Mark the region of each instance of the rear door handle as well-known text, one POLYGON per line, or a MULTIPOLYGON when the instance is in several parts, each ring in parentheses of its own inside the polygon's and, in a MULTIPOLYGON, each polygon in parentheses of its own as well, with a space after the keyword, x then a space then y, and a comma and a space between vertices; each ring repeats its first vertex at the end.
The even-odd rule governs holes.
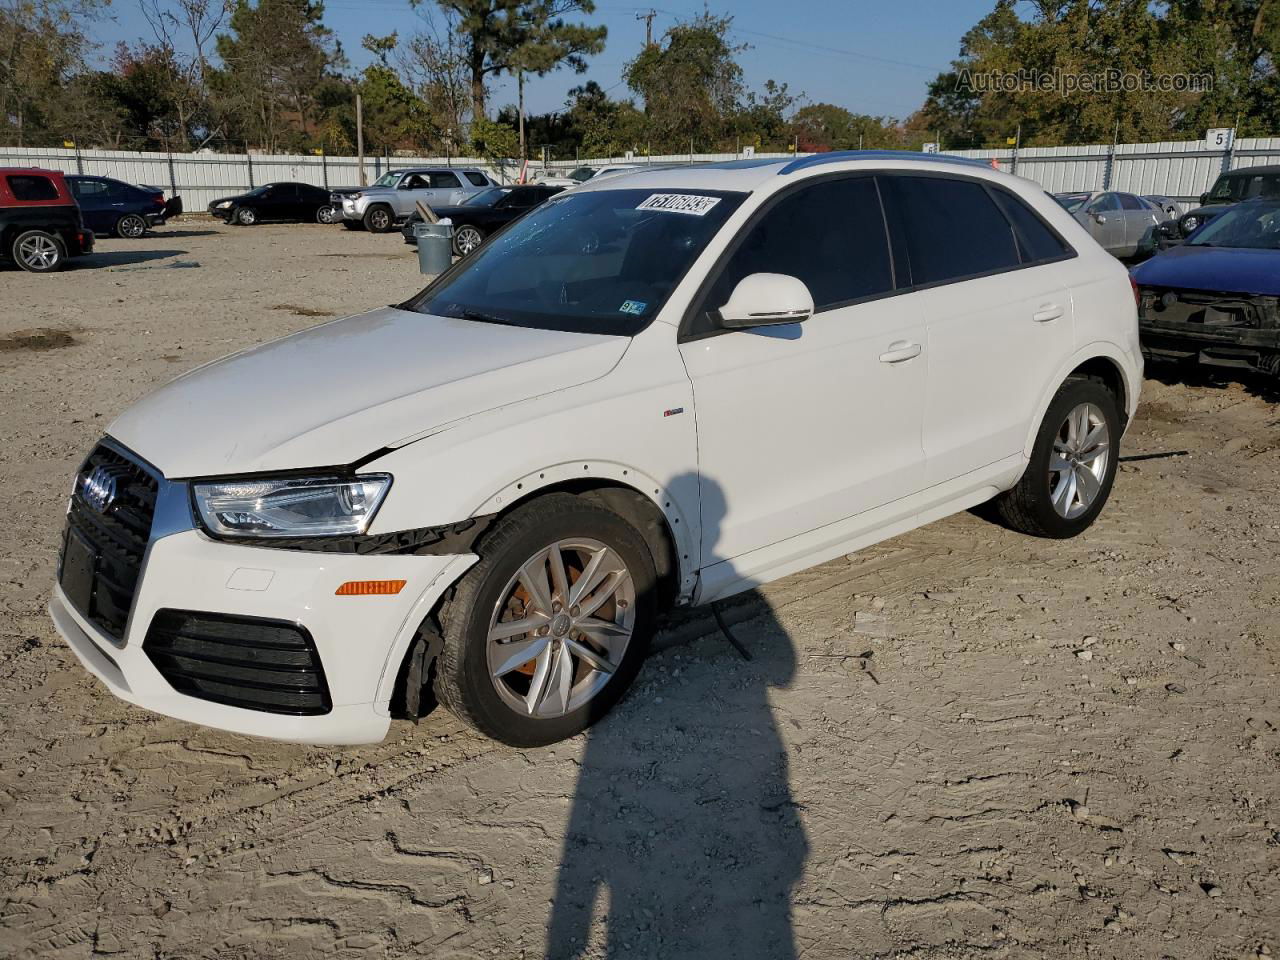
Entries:
POLYGON ((884 363, 900 363, 915 358, 922 352, 921 344, 901 340, 890 343, 888 351, 879 355, 879 360, 884 363))
POLYGON ((1061 318, 1064 313, 1064 308, 1057 304, 1045 304, 1031 316, 1034 321, 1040 323, 1049 322, 1061 318))

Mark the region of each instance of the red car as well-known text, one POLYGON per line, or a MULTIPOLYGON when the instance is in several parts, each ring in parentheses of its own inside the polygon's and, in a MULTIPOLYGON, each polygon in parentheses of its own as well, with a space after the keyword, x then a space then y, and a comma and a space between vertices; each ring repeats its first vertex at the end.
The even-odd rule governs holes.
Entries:
POLYGON ((69 257, 87 254, 93 250, 94 234, 84 227, 81 212, 61 172, 34 168, 0 168, 0 260, 10 260, 28 272, 49 273, 62 269, 69 257))

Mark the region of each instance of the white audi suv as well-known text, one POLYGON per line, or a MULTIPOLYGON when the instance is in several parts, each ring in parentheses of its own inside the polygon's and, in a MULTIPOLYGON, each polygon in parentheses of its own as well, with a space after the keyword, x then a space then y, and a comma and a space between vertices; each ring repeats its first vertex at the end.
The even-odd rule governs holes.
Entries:
POLYGON ((1002 521, 1031 535, 1066 538, 1087 529, 1105 505, 1115 475, 1120 438, 1137 405, 1142 372, 1134 296, 1127 274, 1054 199, 1030 182, 939 155, 863 152, 634 172, 561 194, 512 224, 406 302, 315 327, 191 371, 120 414, 80 469, 70 499, 51 617, 85 666, 121 698, 164 714, 241 733, 305 742, 350 743, 380 740, 394 716, 416 716, 436 699, 486 734, 514 745, 546 744, 580 732, 618 700, 639 671, 657 618, 665 609, 713 602, 992 499, 1002 521))

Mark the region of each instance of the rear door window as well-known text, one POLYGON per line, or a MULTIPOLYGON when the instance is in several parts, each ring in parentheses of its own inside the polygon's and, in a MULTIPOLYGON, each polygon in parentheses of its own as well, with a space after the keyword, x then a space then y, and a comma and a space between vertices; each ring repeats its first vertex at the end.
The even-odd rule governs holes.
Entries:
POLYGON ((479 187, 483 187, 488 185, 488 181, 483 174, 475 171, 466 171, 464 174, 470 183, 479 187))
POLYGON ((461 183, 458 178, 454 173, 446 171, 438 171, 430 174, 430 187, 436 189, 453 189, 461 187, 461 183))
POLYGON ((1142 210, 1143 206, 1134 195, 1124 193, 1117 194, 1122 210, 1142 210))
POLYGON ((10 189, 17 200, 33 202, 37 201, 54 200, 58 199, 58 191, 52 180, 48 177, 36 175, 9 175, 7 179, 10 189))
POLYGON ((910 265, 911 283, 916 286, 958 280, 1008 269, 1021 265, 1021 260, 1012 227, 982 183, 967 179, 917 176, 885 176, 882 181, 891 200, 894 220, 910 265))

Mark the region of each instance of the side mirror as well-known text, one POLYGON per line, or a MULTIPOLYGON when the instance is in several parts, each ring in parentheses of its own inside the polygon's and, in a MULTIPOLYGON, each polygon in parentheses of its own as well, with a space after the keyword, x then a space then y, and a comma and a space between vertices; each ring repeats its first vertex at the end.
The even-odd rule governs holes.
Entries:
POLYGON ((746 329, 755 327, 796 323, 807 319, 815 311, 811 293, 803 282, 793 276, 770 273, 756 273, 743 278, 735 287, 728 301, 718 310, 722 326, 729 329, 746 329))
POLYGON ((1199 198, 1199 202, 1201 206, 1206 205, 1208 202, 1209 194, 1206 192, 1201 194, 1199 198))
POLYGON ((1096 212, 1091 214, 1096 223, 1101 224, 1105 224, 1107 221, 1105 215, 1096 212))

